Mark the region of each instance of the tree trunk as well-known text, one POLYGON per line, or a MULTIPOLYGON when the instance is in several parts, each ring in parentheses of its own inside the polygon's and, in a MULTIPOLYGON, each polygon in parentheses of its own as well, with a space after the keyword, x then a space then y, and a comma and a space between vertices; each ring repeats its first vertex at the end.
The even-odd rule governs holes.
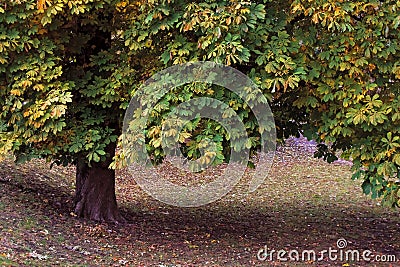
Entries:
POLYGON ((74 203, 75 205, 75 215, 91 220, 102 222, 109 222, 120 223, 125 221, 118 211, 115 192, 115 171, 108 168, 115 153, 115 144, 110 144, 107 148, 107 159, 103 162, 96 163, 92 162, 90 167, 83 159, 78 160, 76 167, 76 191, 74 203))

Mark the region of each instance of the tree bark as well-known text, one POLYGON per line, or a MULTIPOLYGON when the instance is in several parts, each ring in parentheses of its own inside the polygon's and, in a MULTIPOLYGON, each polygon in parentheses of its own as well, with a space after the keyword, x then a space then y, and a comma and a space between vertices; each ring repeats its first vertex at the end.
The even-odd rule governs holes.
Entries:
POLYGON ((84 159, 78 159, 76 166, 76 188, 74 204, 75 204, 75 214, 78 216, 83 218, 100 222, 106 222, 121 223, 125 221, 123 217, 120 214, 117 205, 115 191, 115 170, 110 169, 108 168, 115 153, 115 144, 110 144, 107 148, 107 159, 103 162, 96 163, 92 162, 89 166, 84 159))

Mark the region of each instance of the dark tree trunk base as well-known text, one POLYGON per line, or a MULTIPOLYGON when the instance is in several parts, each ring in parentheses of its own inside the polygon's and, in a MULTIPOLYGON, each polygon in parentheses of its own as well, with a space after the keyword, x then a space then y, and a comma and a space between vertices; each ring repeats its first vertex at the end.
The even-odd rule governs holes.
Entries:
POLYGON ((80 160, 77 162, 76 173, 76 191, 74 205, 75 203, 75 214, 86 219, 102 222, 122 223, 126 221, 120 214, 117 205, 115 191, 115 171, 108 168, 114 153, 115 146, 110 146, 107 148, 109 157, 105 162, 93 163, 92 162, 90 167, 84 160, 80 160))

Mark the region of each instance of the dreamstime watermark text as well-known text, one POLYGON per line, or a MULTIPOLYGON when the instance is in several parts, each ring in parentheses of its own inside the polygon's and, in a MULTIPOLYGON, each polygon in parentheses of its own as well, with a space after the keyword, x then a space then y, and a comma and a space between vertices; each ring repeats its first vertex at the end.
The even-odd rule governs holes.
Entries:
POLYGON ((356 262, 394 262, 398 261, 396 255, 392 254, 377 254, 370 250, 366 249, 367 250, 349 249, 347 247, 347 239, 341 238, 336 241, 336 247, 330 247, 327 249, 318 251, 313 249, 300 250, 270 249, 267 245, 259 250, 257 254, 257 259, 261 261, 278 261, 287 262, 292 261, 297 262, 304 261, 302 262, 311 261, 315 262, 324 261, 356 262))

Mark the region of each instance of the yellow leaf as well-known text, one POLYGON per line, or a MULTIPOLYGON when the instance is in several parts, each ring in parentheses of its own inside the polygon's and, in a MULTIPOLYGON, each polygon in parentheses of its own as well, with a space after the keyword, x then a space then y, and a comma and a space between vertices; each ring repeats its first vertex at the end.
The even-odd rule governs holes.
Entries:
POLYGON ((37 0, 37 6, 38 10, 44 10, 46 6, 45 7, 46 3, 46 0, 37 0))
POLYGON ((145 43, 145 45, 147 48, 151 47, 152 42, 153 41, 149 39, 149 41, 148 39, 145 43))
POLYGON ((122 7, 123 8, 127 6, 129 4, 127 2, 123 1, 119 3, 115 6, 120 7, 122 7))
POLYGON ((20 96, 21 95, 21 91, 17 89, 12 89, 10 92, 11 95, 20 96))
POLYGON ((30 111, 28 110, 26 110, 23 114, 24 117, 28 117, 30 115, 30 111))
POLYGON ((312 16, 312 20, 316 25, 319 21, 319 15, 320 14, 316 13, 312 16))
POLYGON ((28 80, 25 80, 20 84, 25 88, 31 85, 32 83, 32 82, 28 80))

